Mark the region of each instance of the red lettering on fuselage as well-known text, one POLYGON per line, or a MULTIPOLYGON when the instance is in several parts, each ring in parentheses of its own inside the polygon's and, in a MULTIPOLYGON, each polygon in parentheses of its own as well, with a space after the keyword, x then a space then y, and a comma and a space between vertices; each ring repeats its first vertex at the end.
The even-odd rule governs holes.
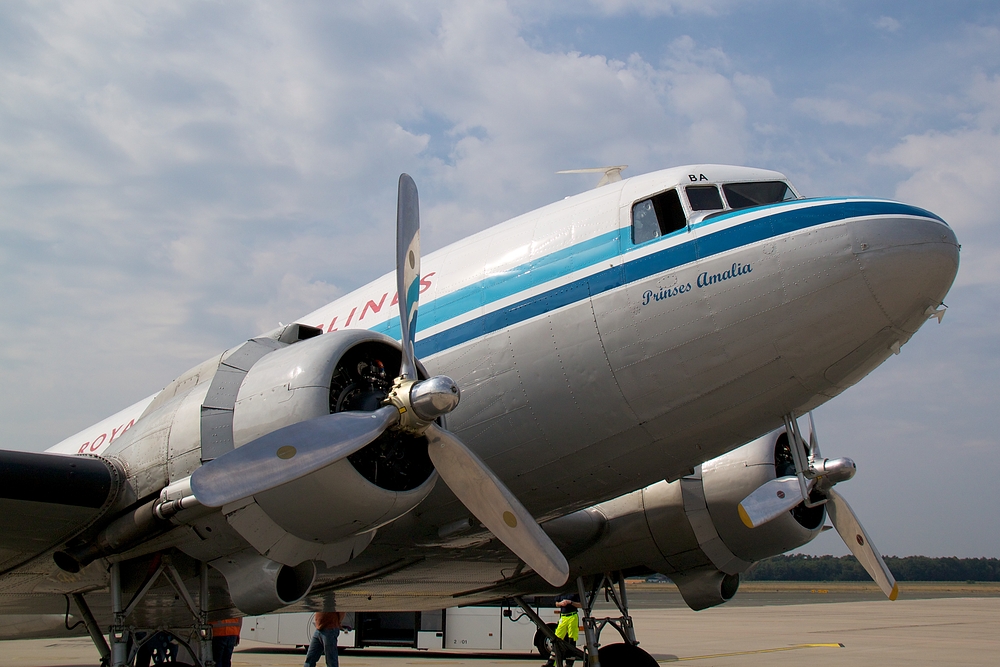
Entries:
MULTIPOLYGON (((111 430, 110 439, 107 432, 101 434, 92 441, 85 442, 78 448, 78 453, 94 452, 101 448, 105 443, 110 444, 120 437, 135 424, 135 418, 111 430)), ((379 313, 384 306, 385 301, 388 296, 388 291, 381 296, 378 302, 369 299, 364 306, 358 321, 362 321, 370 311, 375 314, 379 313)), ((328 325, 321 323, 315 328, 324 329, 327 334, 340 329, 336 325, 340 315, 332 317, 328 325)), ((432 285, 430 278, 437 272, 432 272, 421 277, 419 293, 424 294, 432 285)), ((351 310, 344 327, 349 327, 359 307, 355 306, 351 310)), ((398 294, 394 292, 389 306, 398 306, 398 294)))
MULTIPOLYGON (((384 308, 385 302, 390 293, 387 292, 382 294, 378 300, 371 299, 366 301, 363 306, 354 306, 351 309, 342 328, 349 328, 354 320, 355 315, 358 314, 359 307, 361 311, 356 322, 361 322, 369 314, 378 314, 384 308)), ((431 272, 420 278, 420 288, 419 292, 422 294, 432 287, 431 277, 437 274, 435 272, 431 272)), ((328 325, 321 324, 317 328, 325 329, 326 334, 337 330, 341 327, 336 326, 338 320, 340 316, 333 316, 328 325)), ((398 293, 393 292, 389 305, 393 307, 398 305, 398 293)))
POLYGON ((381 310, 388 295, 388 293, 384 293, 377 304, 374 300, 369 300, 364 307, 360 316, 359 321, 364 319, 370 308, 373 313, 377 313, 381 310))
POLYGON ((421 294, 431 287, 430 277, 434 275, 437 272, 431 272, 422 277, 420 281, 421 286, 419 292, 421 294))
POLYGON ((78 454, 86 453, 88 450, 92 452, 96 451, 106 442, 110 444, 120 437, 130 428, 135 425, 135 419, 131 419, 127 424, 122 424, 117 427, 112 429, 110 439, 106 431, 93 440, 83 443, 78 450, 78 454))
POLYGON ((129 423, 118 427, 117 429, 113 429, 112 432, 111 438, 108 443, 114 442, 114 440, 122 435, 130 428, 134 425, 135 421, 133 418, 129 423))

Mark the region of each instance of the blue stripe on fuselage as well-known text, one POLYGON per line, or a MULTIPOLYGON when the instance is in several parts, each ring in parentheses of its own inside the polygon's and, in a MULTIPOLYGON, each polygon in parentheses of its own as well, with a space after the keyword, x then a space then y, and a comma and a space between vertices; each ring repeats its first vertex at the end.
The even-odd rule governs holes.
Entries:
MULTIPOLYGON (((632 260, 627 259, 622 266, 603 270, 470 320, 416 342, 415 353, 420 357, 426 357, 476 338, 584 299, 709 257, 770 238, 839 220, 876 215, 904 215, 926 217, 944 222, 941 218, 926 210, 900 203, 863 200, 823 204, 784 211, 780 210, 797 201, 743 210, 723 214, 698 225, 716 222, 749 213, 759 213, 762 208, 777 208, 778 212, 702 236, 632 260)), ((626 228, 595 237, 443 296, 428 304, 428 315, 421 318, 419 329, 425 329, 481 307, 614 257, 620 253, 620 235, 626 228)), ((399 321, 397 316, 371 329, 399 339, 399 321)), ((630 251, 647 245, 626 247, 626 259, 630 251)))

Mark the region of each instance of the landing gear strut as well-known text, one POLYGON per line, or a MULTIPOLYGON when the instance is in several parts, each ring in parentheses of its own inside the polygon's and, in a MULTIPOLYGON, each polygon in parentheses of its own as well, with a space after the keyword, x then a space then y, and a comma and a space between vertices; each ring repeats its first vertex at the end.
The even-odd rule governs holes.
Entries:
POLYGON ((557 638, 551 628, 519 596, 513 599, 551 644, 557 667, 564 667, 564 661, 580 659, 589 667, 657 667, 657 662, 647 653, 638 647, 639 643, 635 636, 633 622, 629 613, 624 577, 621 572, 596 575, 589 590, 585 586, 583 577, 578 577, 576 583, 582 606, 583 618, 582 622, 586 641, 584 650, 557 638), (603 590, 606 601, 613 602, 620 614, 616 617, 595 617, 592 612, 597 595, 603 590), (624 643, 611 644, 602 648, 600 644, 601 631, 608 625, 612 626, 621 636, 624 643))
POLYGON ((212 655, 212 631, 208 619, 208 567, 206 563, 199 563, 199 578, 200 588, 197 605, 186 587, 180 574, 171 562, 168 556, 164 555, 155 571, 149 575, 127 605, 123 604, 120 565, 117 561, 112 564, 110 570, 110 585, 113 619, 106 642, 82 594, 72 594, 89 632, 101 655, 101 667, 128 667, 135 664, 136 658, 145 647, 147 653, 156 641, 163 641, 164 633, 157 628, 139 628, 133 625, 127 625, 126 620, 162 574, 184 602, 195 621, 186 639, 171 631, 167 631, 167 636, 185 648, 195 662, 196 667, 214 667, 215 663, 212 655))
POLYGON ((657 667, 658 663, 647 652, 640 648, 635 635, 633 621, 629 613, 625 576, 620 572, 595 575, 590 591, 585 591, 583 577, 577 577, 577 585, 582 604, 584 630, 586 638, 586 648, 589 667, 657 667), (598 594, 603 589, 605 601, 613 602, 620 616, 597 617, 593 616, 593 607, 598 594), (614 628, 622 638, 623 644, 616 643, 601 647, 600 636, 603 629, 609 625, 614 628))

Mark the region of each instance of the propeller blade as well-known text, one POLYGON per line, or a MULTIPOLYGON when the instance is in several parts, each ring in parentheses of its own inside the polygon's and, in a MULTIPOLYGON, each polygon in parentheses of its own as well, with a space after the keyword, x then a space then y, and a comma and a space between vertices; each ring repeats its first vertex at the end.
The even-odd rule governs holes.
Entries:
POLYGON ((740 518, 747 527, 754 528, 770 521, 784 513, 791 510, 803 500, 797 476, 783 476, 769 481, 757 488, 742 501, 737 508, 740 518))
POLYGON ((504 544, 551 585, 560 587, 568 581, 569 567, 565 557, 526 509, 479 457, 469 449, 453 434, 433 424, 426 430, 429 456, 441 478, 470 512, 504 544))
POLYGON ((852 509, 845 499, 832 488, 825 492, 829 500, 827 507, 833 525, 845 543, 872 578, 890 600, 896 600, 898 593, 898 586, 893 576, 852 509))
POLYGON ((235 449, 204 465, 191 475, 191 487, 196 499, 205 506, 218 507, 276 487, 304 476, 342 459, 363 448, 399 419, 399 413, 396 407, 388 406, 372 412, 340 412, 283 427, 235 449))
POLYGON ((809 419, 810 432, 809 453, 810 460, 821 458, 819 447, 818 434, 814 421, 813 412, 809 411, 808 415, 809 419))
POLYGON ((417 379, 413 345, 416 328, 420 286, 419 211, 418 193, 415 183, 409 175, 404 173, 399 177, 397 208, 396 266, 397 291, 400 320, 402 355, 400 376, 412 380, 417 379))

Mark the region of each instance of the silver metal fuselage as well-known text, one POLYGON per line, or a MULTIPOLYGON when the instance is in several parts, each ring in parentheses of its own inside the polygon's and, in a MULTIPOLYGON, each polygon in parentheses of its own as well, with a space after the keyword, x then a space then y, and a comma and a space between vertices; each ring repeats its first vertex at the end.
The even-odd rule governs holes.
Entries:
MULTIPOLYGON (((631 243, 629 215, 633 202, 677 184, 676 169, 615 183, 519 217, 424 259, 430 285, 421 307, 417 351, 431 373, 448 373, 462 388, 463 400, 447 422, 540 518, 557 515, 663 480, 677 478, 696 465, 780 426, 783 413, 813 409, 858 381, 904 344, 942 300, 957 271, 958 247, 953 231, 932 213, 894 202, 860 199, 806 199, 720 215, 638 246, 631 243)), ((302 320, 329 328, 376 295, 388 277, 302 320)), ((438 525, 463 517, 467 512, 440 487, 417 511, 438 525)), ((735 178, 760 177, 760 170, 702 167, 684 169, 735 178)), ((394 334, 391 319, 378 329, 394 334)))

